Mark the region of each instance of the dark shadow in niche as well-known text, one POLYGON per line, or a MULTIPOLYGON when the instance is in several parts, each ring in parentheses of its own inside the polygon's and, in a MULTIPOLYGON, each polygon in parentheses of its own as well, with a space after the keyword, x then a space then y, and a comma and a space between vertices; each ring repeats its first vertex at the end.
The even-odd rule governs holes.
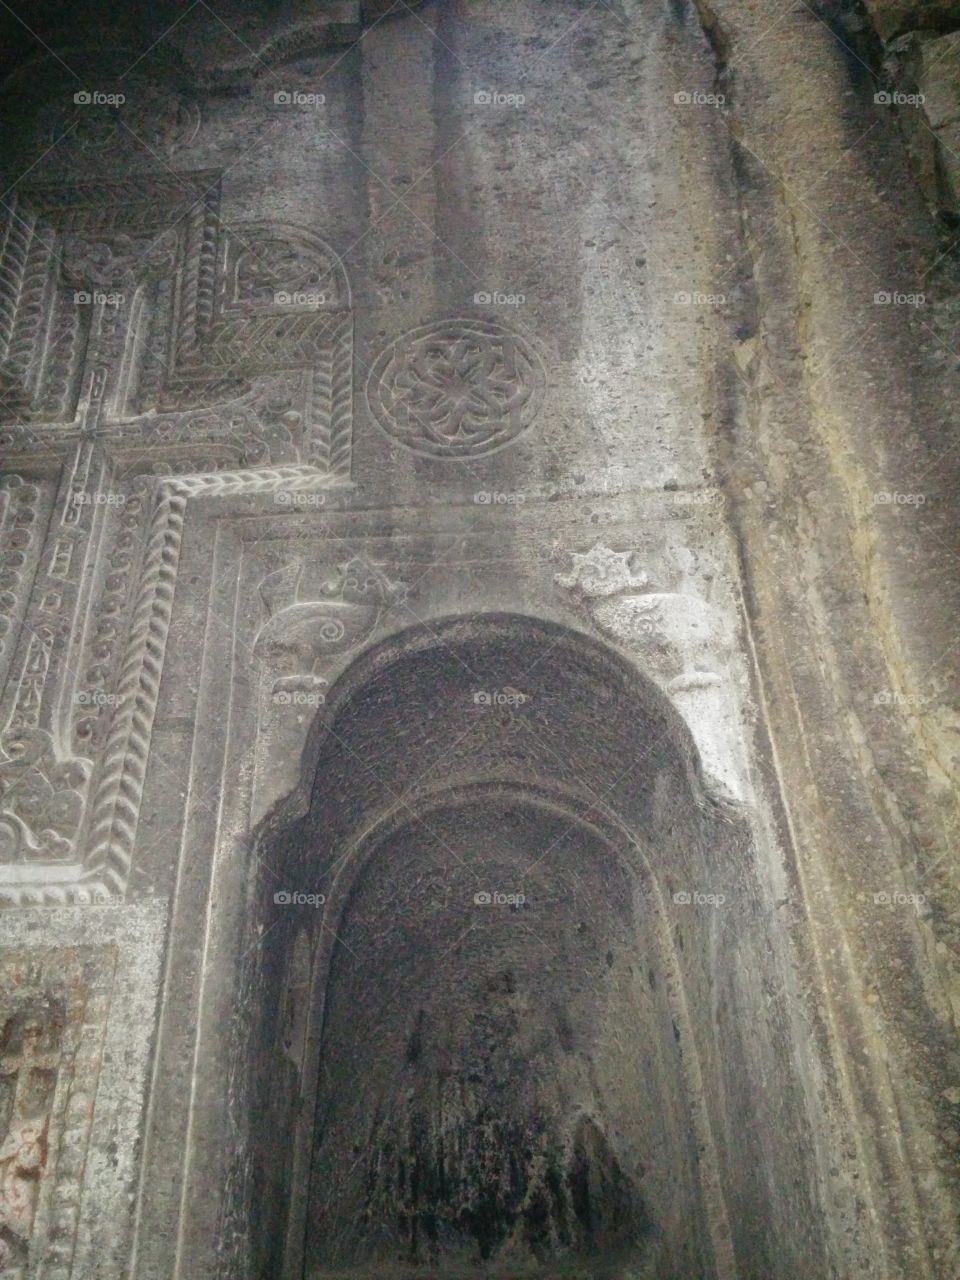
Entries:
POLYGON ((251 1171, 232 1211, 249 1240, 249 1274, 259 1280, 380 1277, 515 1277, 650 1278, 787 1275, 795 1260, 777 1250, 776 1179, 790 1177, 790 1213, 817 1213, 806 1156, 808 1123, 779 1006, 753 994, 777 986, 748 822, 705 790, 690 733, 664 694, 610 649, 563 627, 511 614, 438 621, 381 643, 355 661, 333 687, 305 754, 303 790, 265 824, 250 892, 251 969, 244 980, 250 1027, 239 1168, 251 1171), (770 1168, 769 1140, 756 1118, 757 1073, 778 1079, 778 1113, 791 1168, 770 1168), (276 886, 323 897, 322 905, 274 904, 276 886), (690 891, 724 899, 728 909, 695 908, 690 891))
MULTIPOLYGON (((617 1274, 612 1268, 646 1258, 658 1233, 644 1197, 662 1190, 663 1166, 645 1187, 645 1157, 674 1149, 678 1068, 666 1010, 657 1010, 642 982, 640 961, 655 945, 636 916, 637 888, 595 828, 521 791, 498 786, 469 789, 382 836, 354 881, 335 927, 322 1035, 306 1232, 308 1277, 332 1274, 538 1275, 617 1274)), ((696 1210, 695 1173, 688 1151, 670 1164, 671 1193, 696 1210)))

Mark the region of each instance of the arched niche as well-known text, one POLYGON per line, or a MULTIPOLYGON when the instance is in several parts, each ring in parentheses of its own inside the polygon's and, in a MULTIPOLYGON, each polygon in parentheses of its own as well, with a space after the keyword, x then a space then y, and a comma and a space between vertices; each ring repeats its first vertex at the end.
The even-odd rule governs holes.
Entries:
POLYGON ((654 887, 640 857, 629 856, 621 832, 545 790, 495 783, 447 790, 414 816, 396 811, 366 838, 336 889, 329 946, 321 943, 317 966, 324 1006, 316 1062, 317 1090, 305 1207, 306 1275, 593 1275, 700 1273, 709 1250, 675 1014, 669 992, 676 977, 664 949, 654 887))
POLYGON ((332 689, 305 753, 302 790, 272 817, 261 836, 249 910, 257 960, 248 1101, 249 1231, 255 1275, 266 1277, 654 1277, 776 1274, 763 1237, 776 1226, 770 1198, 773 1177, 751 1111, 757 1028, 736 1010, 734 947, 761 950, 764 911, 752 877, 750 833, 745 819, 705 790, 691 736, 665 695, 617 654, 569 628, 510 614, 438 621, 382 642, 357 659, 332 689))

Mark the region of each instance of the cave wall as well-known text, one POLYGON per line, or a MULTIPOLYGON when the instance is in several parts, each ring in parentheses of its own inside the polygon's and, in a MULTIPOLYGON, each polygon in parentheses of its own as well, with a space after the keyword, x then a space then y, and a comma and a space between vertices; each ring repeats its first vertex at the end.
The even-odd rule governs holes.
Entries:
MULTIPOLYGON (((498 876, 520 863, 503 832, 559 805, 579 834, 556 863, 561 885, 580 874, 585 918, 548 877, 529 896, 562 960, 527 1031, 495 1052, 562 1064, 547 1105, 560 1191, 528 1266, 581 1266, 587 1221, 572 1168, 599 1168, 631 1229, 611 1234, 610 1268, 730 1276, 955 1276, 959 910, 954 866, 956 367, 953 21, 951 5, 790 8, 775 15, 747 4, 498 4, 447 5, 125 6, 122 13, 38 5, 27 30, 7 14, 0 214, 0 683, 2 1276, 87 1280, 299 1275, 303 1239, 314 1271, 384 1264, 369 1235, 332 1247, 308 1175, 338 1162, 311 1108, 342 1116, 347 1029, 377 1022, 376 1006, 352 1018, 372 973, 391 967, 382 993, 417 989, 424 904, 411 900, 406 944, 387 869, 405 850, 428 881, 443 880, 443 856, 409 825, 439 813, 498 876), (566 1001, 580 946, 598 1007, 572 1009, 562 1036, 551 1011, 566 1001), (342 911, 346 938, 378 937, 355 973, 329 932, 342 911), (438 795, 486 785, 495 823, 438 795), (370 872, 333 888, 325 877, 362 848, 370 872), (580 1223, 564 1244, 560 1213, 580 1223)), ((428 1088, 406 1057, 421 1006, 413 995, 377 1048, 366 1031, 355 1068, 380 1091, 428 1088)), ((466 951, 462 978, 509 1021, 541 978, 529 953, 489 975, 466 951)), ((474 1034, 439 990, 424 1007, 461 1047, 474 1034)), ((512 953, 518 912, 493 919, 483 956, 512 953)), ((512 1201, 491 1236, 489 1270, 523 1214, 512 1201)), ((447 1223, 442 1266, 463 1267, 467 1236, 447 1223)), ((461 890, 436 936, 474 922, 461 890)), ((398 1184, 379 1181, 371 1198, 384 1215, 398 1184)))

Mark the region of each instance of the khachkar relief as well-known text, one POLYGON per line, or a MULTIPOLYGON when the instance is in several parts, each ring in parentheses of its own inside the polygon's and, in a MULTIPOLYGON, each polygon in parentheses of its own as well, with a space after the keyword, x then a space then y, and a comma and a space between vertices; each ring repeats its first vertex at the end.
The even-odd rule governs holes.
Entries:
POLYGON ((24 1280, 35 1276, 50 1280, 68 1280, 75 1251, 83 1177, 92 1125, 102 1049, 113 979, 115 955, 109 948, 70 948, 37 952, 0 952, 0 1280, 24 1280))
POLYGON ((531 425, 541 406, 546 382, 543 364, 533 346, 523 337, 500 326, 475 319, 449 319, 414 329, 392 343, 374 363, 366 388, 371 413, 388 435, 414 452, 437 459, 458 460, 487 455, 513 442, 531 425))
POLYGON ((190 413, 229 403, 256 412, 269 387, 274 411, 286 414, 298 460, 338 480, 349 480, 352 427, 353 321, 349 288, 342 265, 330 248, 304 229, 262 224, 220 225, 218 174, 203 172, 173 176, 141 175, 117 183, 22 189, 0 225, 0 389, 5 391, 0 420, 97 428, 102 421, 125 422, 190 413))
POLYGON ((733 621, 707 598, 704 576, 695 571, 693 554, 679 549, 660 568, 663 576, 675 580, 673 590, 657 589, 653 575, 636 566, 633 551, 614 551, 598 543, 586 553, 572 553, 570 572, 556 574, 556 582, 574 594, 597 628, 634 655, 641 669, 660 684, 685 718, 695 738, 706 772, 723 786, 731 797, 744 800, 748 789, 741 704, 741 673, 736 660, 733 621))
POLYGON ((177 179, 144 177, 114 185, 24 190, 0 234, 0 431, 11 472, 0 492, 0 906, 115 900, 126 888, 173 598, 184 515, 189 502, 230 493, 326 489, 349 481, 352 420, 352 316, 348 284, 334 253, 305 231, 262 224, 223 229, 218 222, 216 174, 192 174, 177 179))

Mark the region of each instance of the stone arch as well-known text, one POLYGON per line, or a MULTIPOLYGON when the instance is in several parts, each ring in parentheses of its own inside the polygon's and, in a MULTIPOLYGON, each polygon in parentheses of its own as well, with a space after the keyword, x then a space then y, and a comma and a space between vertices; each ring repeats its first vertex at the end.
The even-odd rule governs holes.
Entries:
POLYGON ((264 874, 252 894, 254 925, 264 935, 250 1099, 254 1186, 251 1232, 259 1275, 331 1275, 734 1275, 738 1233, 756 1256, 768 1185, 737 1095, 737 1034, 718 1045, 714 964, 731 928, 715 904, 740 899, 750 872, 750 833, 744 818, 705 789, 691 735, 665 695, 610 648, 559 624, 516 615, 491 614, 440 620, 379 642, 357 658, 333 686, 305 751, 301 788, 266 823, 259 843, 264 874), (518 930, 504 931, 527 904, 469 902, 470 873, 489 880, 495 867, 504 883, 482 890, 516 898, 520 879, 533 889, 535 936, 558 956, 550 980, 518 930), (435 975, 458 969, 480 1012, 464 1021, 456 999, 435 990, 420 962, 436 952, 435 975), (291 981, 309 1005, 299 1064, 275 1049, 290 1023, 291 981), (353 1159, 365 1163, 363 1179, 341 1178, 333 1199, 325 1169, 351 1167, 344 1126, 357 1135, 353 1159), (425 908, 414 888, 448 881, 448 905, 425 908), (312 982, 303 993, 303 911, 312 929, 312 982), (518 1083, 499 1124, 491 1109, 512 1070, 518 1083), (513 1187, 480 1212, 481 1185, 506 1186, 513 1187), (477 1061, 482 1025, 489 1029, 488 1081, 477 1061), (435 1114, 394 1094, 402 1082, 408 1098, 433 1096, 435 1114), (455 1134, 463 1157, 454 1170, 448 1153, 455 1134), (487 1133, 487 1148, 469 1147, 476 1131, 487 1133), (730 1225, 726 1205, 736 1199, 740 1221, 730 1225), (403 1170, 420 1169, 416 1196, 403 1170), (560 872, 575 894, 558 892, 560 872), (738 1149, 722 1149, 734 1130, 738 1149))

